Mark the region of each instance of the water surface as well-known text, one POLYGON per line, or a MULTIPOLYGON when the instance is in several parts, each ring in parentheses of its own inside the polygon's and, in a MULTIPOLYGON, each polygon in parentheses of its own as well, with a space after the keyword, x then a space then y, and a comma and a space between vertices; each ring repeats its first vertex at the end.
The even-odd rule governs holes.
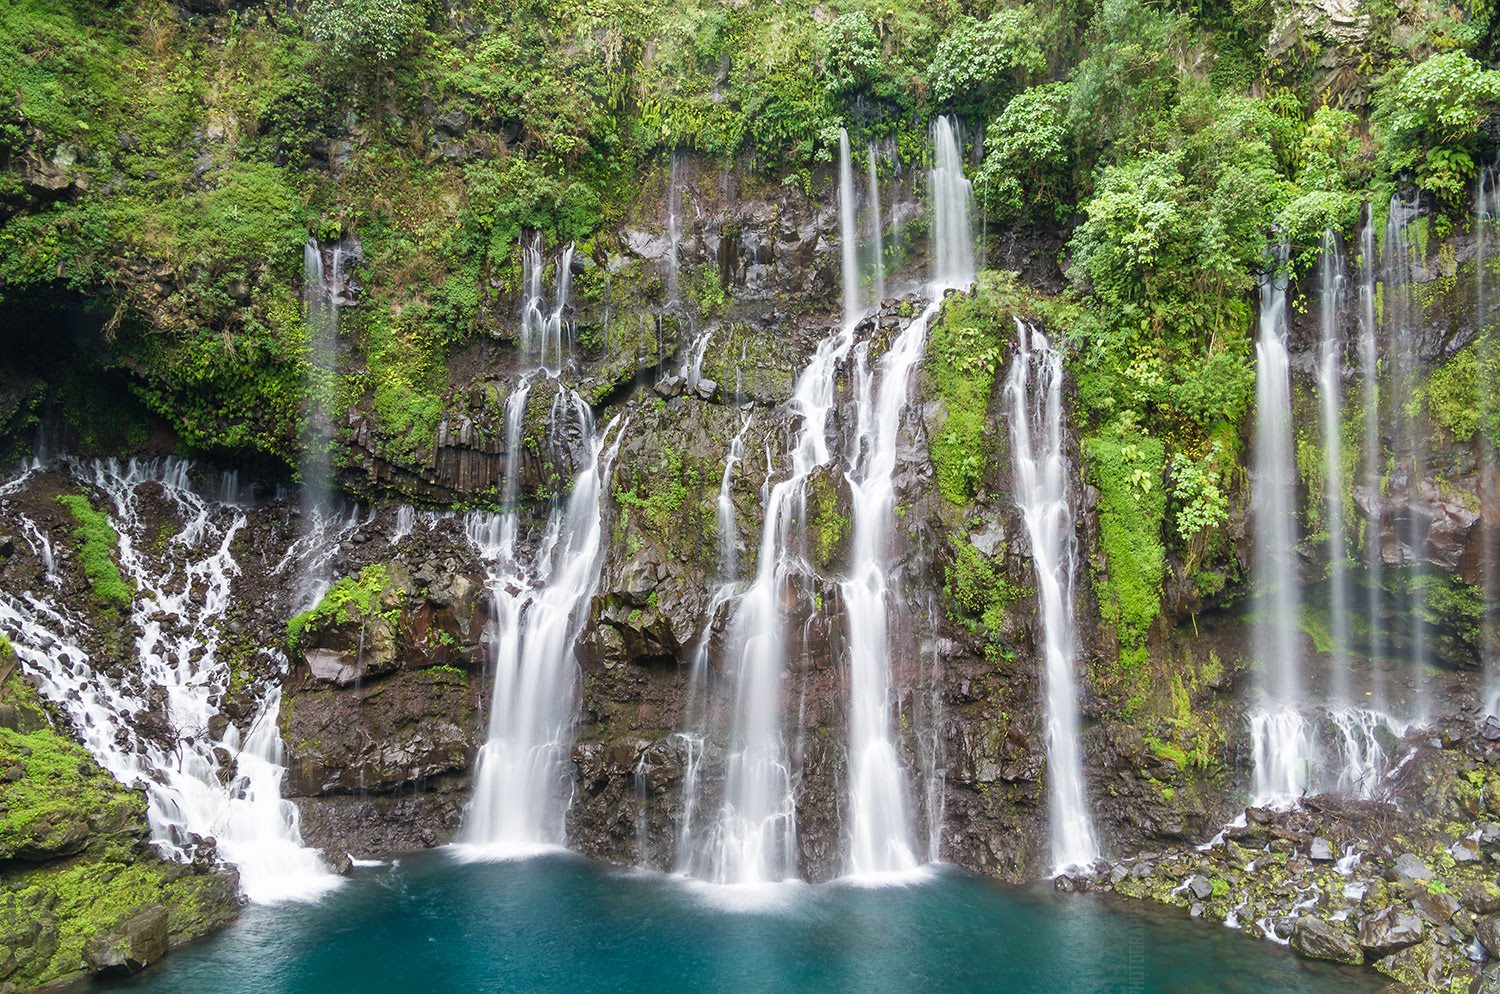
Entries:
POLYGON ((390 866, 358 869, 347 885, 318 903, 250 907, 237 926, 174 954, 133 980, 87 988, 141 994, 460 994, 730 992, 737 994, 880 994, 884 992, 1034 994, 1313 994, 1375 991, 1382 985, 1371 973, 1302 962, 1285 951, 1216 925, 1124 911, 1119 904, 1087 895, 1067 896, 1005 888, 945 867, 906 887, 788 886, 747 890, 608 868, 565 853, 499 863, 459 863, 450 849, 409 856, 390 866))

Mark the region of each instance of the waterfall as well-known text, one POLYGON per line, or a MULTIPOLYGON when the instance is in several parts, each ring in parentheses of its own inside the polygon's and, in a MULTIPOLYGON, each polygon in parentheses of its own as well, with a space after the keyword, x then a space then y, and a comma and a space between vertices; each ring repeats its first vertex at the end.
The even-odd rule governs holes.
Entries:
POLYGON ((1252 716, 1252 735, 1255 745, 1254 793, 1259 801, 1296 799, 1306 786, 1306 772, 1311 750, 1308 725, 1298 710, 1301 701, 1301 662, 1298 651, 1300 610, 1297 569, 1296 479, 1293 456, 1286 280, 1282 250, 1261 282, 1257 358, 1257 399, 1254 442, 1251 509, 1254 531, 1252 566, 1255 658, 1261 670, 1262 711, 1252 716))
MULTIPOLYGON (((325 265, 324 248, 311 237, 304 245, 304 296, 308 342, 306 385, 308 400, 308 436, 304 442, 299 469, 302 481, 301 506, 304 536, 313 544, 319 544, 333 523, 332 505, 333 475, 329 452, 333 430, 333 394, 339 367, 338 346, 341 301, 340 284, 343 275, 345 250, 341 242, 329 246, 325 265)), ((315 605, 331 583, 331 577, 316 563, 296 581, 296 610, 304 610, 315 605)))
MULTIPOLYGON (((1421 585, 1428 526, 1420 500, 1420 487, 1425 478, 1424 446, 1428 445, 1413 404, 1395 403, 1390 411, 1394 424, 1396 478, 1404 471, 1407 502, 1396 520, 1400 560, 1407 568, 1403 579, 1401 605, 1409 620, 1408 666, 1415 689, 1415 699, 1407 705, 1412 721, 1421 722, 1428 708, 1426 668, 1429 662, 1424 619, 1425 599, 1421 585)), ((1382 314, 1392 355, 1391 378, 1392 398, 1412 398, 1419 386, 1417 328, 1420 308, 1410 293, 1415 253, 1407 223, 1418 214, 1418 202, 1393 194, 1389 206, 1383 261, 1382 314)))
POLYGON ((1082 760, 1074 668, 1076 659, 1075 584, 1078 558, 1064 438, 1062 394, 1063 376, 1061 355, 1040 331, 1016 319, 1018 343, 1004 387, 1009 416, 1015 498, 1025 524, 1033 562, 1044 655, 1043 683, 1047 733, 1049 798, 1054 873, 1091 862, 1100 855, 1088 810, 1082 760))
POLYGON ((1366 619, 1369 633, 1367 654, 1372 661, 1372 705, 1383 710, 1387 702, 1383 665, 1383 566, 1381 532, 1382 509, 1381 480, 1383 469, 1381 442, 1378 327, 1375 306, 1375 240, 1370 208, 1367 203, 1360 233, 1359 343, 1360 372, 1363 406, 1363 437, 1361 471, 1367 503, 1364 556, 1367 592, 1366 619))
POLYGON ((871 258, 871 266, 875 281, 875 293, 874 306, 879 307, 886 298, 884 241, 880 190, 877 166, 876 146, 872 143, 867 148, 867 184, 868 188, 867 237, 871 258))
POLYGON ((1318 374, 1324 454, 1324 493, 1327 536, 1330 625, 1333 650, 1329 662, 1332 670, 1331 695, 1335 702, 1346 703, 1349 698, 1349 620, 1351 609, 1346 562, 1342 430, 1342 399, 1341 378, 1345 345, 1338 320, 1343 284, 1343 259, 1333 232, 1325 231, 1318 263, 1320 291, 1320 347, 1318 374))
POLYGON ((573 328, 568 314, 574 245, 570 243, 563 251, 556 266, 554 304, 548 309, 543 279, 545 262, 542 252, 542 238, 538 233, 522 249, 522 264, 524 290, 520 320, 520 344, 523 361, 554 376, 559 375, 571 351, 573 328))
POLYGON ((831 459, 826 425, 835 403, 836 373, 853 342, 853 325, 847 322, 840 332, 823 340, 797 381, 790 407, 800 420, 800 430, 792 447, 790 476, 769 487, 754 579, 741 596, 730 632, 736 658, 734 720, 726 763, 725 796, 716 830, 717 850, 710 876, 719 882, 756 884, 795 876, 796 813, 791 766, 782 730, 781 689, 785 660, 785 634, 781 613, 782 593, 807 569, 801 549, 807 479, 814 470, 831 459))
POLYGON ((844 325, 850 325, 857 320, 862 312, 858 273, 858 251, 855 180, 852 167, 849 137, 846 130, 840 128, 840 143, 838 189, 840 235, 842 299, 844 325))
MULTIPOLYGON (((895 502, 893 480, 902 416, 907 407, 910 381, 944 288, 968 284, 974 278, 970 186, 964 178, 951 125, 941 118, 933 134, 938 147, 932 174, 935 250, 945 261, 932 288, 933 303, 897 337, 885 354, 872 362, 869 341, 854 345, 861 314, 858 201, 847 133, 841 133, 838 173, 843 319, 838 330, 822 341, 798 378, 788 410, 797 420, 786 477, 768 485, 754 577, 737 598, 728 638, 734 687, 733 718, 726 749, 724 795, 707 843, 695 845, 688 831, 679 840, 679 863, 722 883, 760 883, 796 876, 796 808, 793 771, 784 734, 783 691, 787 634, 782 605, 809 575, 803 532, 808 477, 839 455, 854 500, 851 563, 840 584, 848 615, 849 711, 849 869, 857 875, 884 874, 914 869, 907 780, 891 729, 890 551, 895 502), (853 359, 855 431, 836 448, 829 437, 829 421, 837 400, 839 373, 853 359), (705 855, 695 866, 694 851, 705 855)), ((685 801, 684 820, 695 813, 706 730, 691 724, 684 733, 691 798, 685 801)), ((720 542, 726 541, 732 509, 723 490, 720 503, 720 542)), ((878 190, 871 176, 869 223, 879 225, 878 190)), ((883 281, 881 253, 875 266, 877 293, 883 281)), ((736 442, 725 474, 741 456, 736 442)), ((706 670, 706 657, 700 655, 693 672, 706 670)), ((727 551, 720 560, 734 565, 727 551)))
MULTIPOLYGON (((166 856, 188 860, 198 839, 213 836, 224 859, 238 866, 243 892, 254 902, 315 898, 338 884, 316 851, 302 846, 296 807, 280 797, 284 750, 276 724, 281 695, 279 687, 269 687, 243 740, 232 723, 217 735, 212 730, 231 682, 231 662, 220 658, 220 634, 231 598, 232 579, 241 572, 231 547, 247 520, 243 509, 201 497, 188 485, 189 463, 170 459, 121 465, 112 460, 74 466, 77 477, 106 497, 108 517, 119 536, 119 567, 135 589, 129 614, 135 637, 135 664, 127 680, 118 680, 80 646, 87 621, 44 591, 0 591, 0 623, 27 672, 39 681, 41 692, 66 711, 90 751, 121 783, 145 786, 153 842, 166 856), (162 546, 156 522, 142 521, 142 487, 152 483, 181 522, 181 529, 162 546), (139 715, 161 713, 171 730, 160 740, 140 730, 139 715)), ((45 562, 51 559, 50 541, 32 524, 25 536, 45 562)), ((271 649, 261 651, 284 670, 287 661, 271 649)))
MULTIPOLYGON (((1489 264, 1492 228, 1500 205, 1500 167, 1492 164, 1481 169, 1475 187, 1476 285, 1476 322, 1481 369, 1493 369, 1496 353, 1496 334, 1488 330, 1490 304, 1486 269, 1489 264)), ((1482 586, 1486 606, 1481 629, 1481 643, 1487 658, 1496 642, 1496 605, 1500 603, 1500 529, 1494 521, 1482 524, 1482 586)), ((1500 660, 1490 657, 1486 663, 1482 704, 1490 714, 1500 713, 1500 660)), ((1493 499, 1500 489, 1500 470, 1493 447, 1486 438, 1481 438, 1483 491, 1493 499)), ((1496 405, 1500 400, 1495 383, 1481 378, 1482 424, 1493 425, 1496 421, 1496 405)))
MULTIPOLYGON (((569 427, 558 419, 571 419, 581 437, 590 440, 589 463, 577 477, 566 503, 552 506, 534 557, 523 556, 518 548, 517 512, 512 505, 497 513, 473 512, 465 519, 466 534, 486 566, 493 613, 486 635, 494 679, 487 739, 476 762, 474 797, 467 813, 463 840, 492 854, 509 855, 564 843, 564 819, 571 796, 571 752, 576 726, 580 676, 574 646, 598 579, 603 528, 601 500, 623 432, 623 425, 607 445, 614 423, 596 434, 591 409, 577 394, 566 390, 566 403, 554 406, 553 435, 569 427)), ((508 465, 505 489, 514 495, 514 468, 508 465)))
POLYGON ((668 208, 667 229, 669 244, 667 284, 668 307, 680 303, 679 279, 680 249, 682 234, 681 190, 682 157, 677 151, 671 153, 668 195, 668 208))
POLYGON ((975 246, 972 231, 972 189, 963 172, 962 142, 950 118, 938 117, 933 129, 934 163, 932 174, 934 282, 941 287, 965 287, 973 281, 975 272, 975 246))
POLYGON ((891 736, 889 589, 888 552, 896 498, 893 481, 902 412, 907 408, 909 376, 921 359, 927 330, 940 305, 936 301, 904 329, 873 370, 870 365, 868 340, 855 350, 858 429, 852 447, 857 462, 846 475, 853 498, 853 542, 849 573, 841 584, 847 616, 851 700, 849 764, 851 844, 850 865, 855 875, 909 871, 915 867, 906 808, 906 779, 891 736))
MULTIPOLYGON (((890 548, 896 498, 893 480, 902 416, 907 408, 910 376, 922 358, 928 328, 939 312, 943 289, 972 282, 972 258, 972 196, 948 119, 940 118, 934 130, 935 166, 932 175, 935 256, 948 260, 930 289, 932 302, 906 327, 872 369, 869 340, 854 350, 856 431, 849 450, 847 479, 852 497, 853 538, 849 571, 841 585, 847 617, 850 700, 849 788, 850 866, 853 875, 900 873, 916 867, 907 809, 907 780, 891 734, 890 548)), ((883 299, 883 253, 880 247, 878 187, 873 147, 868 159, 877 281, 883 299)), ((857 277, 846 250, 844 278, 846 308, 857 277)), ((841 196, 841 209, 852 212, 853 195, 841 196)), ((855 226, 847 213, 843 229, 847 238, 855 226)))
POLYGON ((709 668, 712 633, 720 608, 734 596, 738 571, 738 525, 731 493, 735 470, 744 459, 744 439, 752 420, 748 413, 743 416, 740 429, 733 439, 726 459, 716 500, 716 526, 719 557, 718 577, 705 612, 705 623, 694 651, 684 709, 683 731, 678 733, 685 754, 681 812, 679 819, 675 861, 679 872, 688 873, 694 869, 696 817, 703 800, 700 796, 700 778, 709 730, 709 668))

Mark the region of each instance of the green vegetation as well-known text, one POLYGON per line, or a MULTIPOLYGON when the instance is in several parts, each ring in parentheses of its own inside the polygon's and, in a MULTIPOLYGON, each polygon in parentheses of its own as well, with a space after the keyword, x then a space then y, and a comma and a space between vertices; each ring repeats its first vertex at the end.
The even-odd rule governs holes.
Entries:
POLYGON ((389 570, 384 564, 373 564, 363 568, 358 575, 341 578, 330 587, 316 606, 291 618, 286 625, 288 646, 294 652, 299 648, 304 632, 310 627, 348 622, 379 616, 394 622, 399 616, 400 608, 388 606, 388 592, 392 586, 389 570))
POLYGON ((1102 617, 1114 630, 1119 647, 1121 667, 1128 669, 1141 665, 1146 657, 1146 638, 1160 611, 1160 594, 1166 565, 1162 529, 1165 513, 1165 493, 1162 483, 1165 447, 1160 441, 1140 434, 1115 433, 1088 438, 1084 444, 1090 482, 1099 490, 1098 519, 1104 566, 1094 579, 1102 617))
MULTIPOLYGON (((786 183, 821 198, 841 126, 857 141, 890 139, 903 162, 922 161, 928 120, 941 111, 988 137, 975 191, 995 223, 1062 227, 1080 308, 1069 330, 1083 414, 1098 429, 1120 418, 1198 463, 1221 436, 1229 464, 1248 397, 1249 292, 1274 230, 1304 267, 1323 229, 1349 230, 1361 198, 1409 177, 1446 200, 1463 196, 1485 142, 1481 122, 1500 105, 1493 16, 1483 3, 1419 3, 1396 19, 1388 4, 1371 9, 1370 38, 1330 93, 1318 64, 1341 41, 1314 32, 1270 56, 1271 7, 1255 3, 1165 5, 1143 0, 991 0, 971 6, 779 0, 538 4, 535 0, 481 0, 466 5, 461 32, 431 0, 313 0, 305 5, 239 4, 221 17, 187 17, 162 0, 17 0, 0 13, 0 163, 0 299, 66 289, 103 302, 111 355, 147 408, 170 421, 188 448, 265 454, 291 465, 312 436, 308 412, 329 396, 334 423, 354 404, 370 414, 374 442, 388 458, 417 463, 432 449, 445 400, 447 362, 519 287, 518 244, 524 232, 579 244, 579 259, 601 259, 664 154, 685 149, 738 168, 751 183, 786 183), (300 298, 301 244, 354 233, 364 246, 363 306, 344 315, 353 355, 332 384, 310 366, 300 298)), ((973 448, 976 396, 954 380, 978 381, 986 348, 1009 331, 958 322, 976 340, 949 339, 950 426, 938 439, 944 496, 971 499, 984 479, 973 448)), ((705 315, 722 309, 727 293, 712 266, 685 275, 685 289, 705 315)))
POLYGON ((668 445, 663 451, 661 461, 647 472, 642 472, 640 467, 632 465, 628 474, 618 471, 614 475, 613 493, 617 503, 623 507, 641 511, 653 534, 666 538, 673 534, 677 526, 676 515, 691 493, 700 488, 701 477, 696 465, 685 469, 682 453, 668 445), (627 474, 631 485, 625 486, 627 474))
POLYGON ((988 638, 987 653, 993 660, 1000 652, 1000 634, 1005 624, 1005 612, 1018 599, 1029 594, 1028 590, 1009 581, 999 564, 987 557, 961 537, 950 537, 950 558, 944 569, 945 584, 944 593, 950 615, 974 628, 976 621, 988 638))
POLYGON ((6 983, 25 990, 83 970, 82 950, 88 939, 146 908, 164 904, 169 910, 169 930, 175 939, 196 936, 231 919, 237 912, 233 891, 218 877, 193 876, 189 867, 169 865, 153 855, 140 840, 147 832, 145 799, 139 791, 127 789, 97 765, 89 752, 52 728, 37 693, 16 674, 0 682, 0 772, 0 860, 10 867, 0 875, 0 934, 9 945, 6 983))
POLYGON ((1460 351, 1450 360, 1432 372, 1426 385, 1425 398, 1431 418, 1455 441, 1468 442, 1480 434, 1490 446, 1500 450, 1500 405, 1496 405, 1491 398, 1492 385, 1500 381, 1500 356, 1488 339, 1460 351))
POLYGON ((984 272, 971 295, 950 297, 930 333, 925 371, 931 392, 941 403, 941 410, 931 432, 931 453, 939 492, 954 505, 968 505, 978 496, 989 478, 994 460, 987 455, 987 426, 990 401, 998 389, 998 377, 1008 356, 1005 346, 1015 332, 1011 316, 1021 296, 1014 274, 984 272))
POLYGON ((95 595, 106 609, 128 608, 133 598, 133 590, 121 574, 114 557, 119 545, 119 537, 106 514, 96 509, 87 497, 81 494, 58 495, 57 500, 71 513, 77 525, 72 534, 78 543, 77 552, 82 569, 95 595))

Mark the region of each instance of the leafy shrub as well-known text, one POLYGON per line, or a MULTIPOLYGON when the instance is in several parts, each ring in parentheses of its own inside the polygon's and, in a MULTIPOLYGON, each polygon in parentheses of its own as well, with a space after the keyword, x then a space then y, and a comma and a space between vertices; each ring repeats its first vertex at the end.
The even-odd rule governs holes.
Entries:
POLYGON ((1175 515, 1177 532, 1183 541, 1190 541, 1202 531, 1216 527, 1226 521, 1228 516, 1228 497, 1221 484, 1221 471, 1219 463, 1223 456, 1223 445, 1215 440, 1208 456, 1199 460, 1190 459, 1182 452, 1174 453, 1171 464, 1172 495, 1177 506, 1175 515))
POLYGON ((1480 124, 1500 106, 1500 71, 1488 69, 1462 52, 1447 52, 1432 57, 1404 71, 1400 71, 1376 92, 1377 105, 1374 120, 1385 143, 1382 153, 1387 170, 1393 174, 1410 173, 1420 188, 1449 201, 1459 201, 1466 195, 1468 181, 1474 174, 1480 124))
POLYGON ((822 41, 824 70, 830 90, 836 93, 853 93, 866 88, 873 82, 883 76, 885 64, 873 23, 862 10, 837 16, 825 29, 822 41))
POLYGON ((426 16, 426 0, 313 0, 307 11, 307 23, 314 37, 329 44, 336 59, 369 58, 377 62, 389 61, 407 46, 426 16))
POLYGON ((1043 71, 1047 66, 1040 48, 1041 38, 1040 26, 1030 6, 1000 10, 985 21, 964 17, 947 33, 937 47, 928 71, 928 79, 935 101, 962 111, 980 111, 1005 100, 1032 76, 1043 71))
POLYGON ((1071 208, 1066 198, 1072 144, 1066 118, 1072 91, 1071 83, 1058 82, 1029 89, 1013 97, 986 130, 986 154, 976 179, 976 195, 987 210, 1003 220, 1033 217, 1063 220, 1071 208))

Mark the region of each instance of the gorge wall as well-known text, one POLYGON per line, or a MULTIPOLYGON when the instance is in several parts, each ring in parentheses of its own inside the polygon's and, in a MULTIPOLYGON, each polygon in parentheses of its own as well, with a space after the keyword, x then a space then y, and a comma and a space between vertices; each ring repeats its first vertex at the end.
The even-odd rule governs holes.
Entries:
MULTIPOLYGON (((1499 538, 1493 232, 1482 216, 1495 105, 1493 23, 1423 5, 1284 4, 1242 28, 1129 3, 1044 5, 1032 25, 1006 3, 952 18, 842 10, 649 12, 636 35, 570 12, 559 25, 507 5, 413 4, 398 37, 333 30, 358 5, 131 4, 117 33, 104 3, 69 12, 74 35, 101 45, 57 66, 38 23, 64 14, 31 0, 6 15, 19 63, 54 74, 49 89, 21 77, 1 142, 0 422, 14 468, 0 492, 0 625, 22 648, 16 673, 44 689, 65 634, 103 675, 139 698, 121 735, 141 754, 195 740, 229 798, 254 799, 256 772, 228 746, 278 728, 294 829, 335 864, 461 840, 480 753, 489 736, 503 608, 475 534, 514 510, 525 557, 556 539, 544 526, 591 465, 603 480, 598 581, 576 609, 577 725, 567 729, 566 844, 593 857, 665 870, 692 868, 684 821, 722 807, 734 706, 733 599, 756 575, 768 490, 785 478, 803 417, 792 402, 799 376, 843 320, 837 130, 869 142, 884 292, 851 331, 872 364, 921 313, 932 260, 927 118, 946 109, 970 122, 964 150, 982 210, 977 281, 943 301, 900 420, 889 569, 890 719, 916 854, 1012 881, 1050 875, 1049 778, 1036 578, 1011 470, 1006 382, 1020 320, 1064 349, 1067 464, 1079 550, 1077 674, 1086 796, 1107 864, 1075 871, 1063 884, 1185 904, 1310 950, 1296 897, 1326 867, 1313 842, 1360 850, 1389 883, 1317 907, 1320 922, 1405 914, 1431 889, 1396 863, 1411 850, 1466 893, 1419 941, 1356 943, 1361 958, 1418 987, 1479 976, 1492 914, 1492 690, 1499 538), (1191 855, 1253 802, 1258 661, 1251 601, 1254 290, 1276 242, 1287 242, 1299 577, 1298 652, 1319 703, 1342 666, 1356 693, 1381 685, 1392 721, 1372 733, 1397 776, 1290 814, 1257 807, 1213 857, 1191 855), (1348 493, 1329 494, 1319 418, 1320 296, 1314 266, 1325 230, 1344 248, 1342 448, 1348 493), (1410 185, 1398 234, 1408 269, 1370 274, 1379 328, 1407 301, 1406 338, 1381 331, 1378 380, 1387 407, 1368 449, 1357 340, 1366 226, 1379 233, 1410 185), (1452 101, 1473 111, 1460 139, 1390 116, 1442 54, 1453 21, 1473 56, 1452 101), (202 728, 185 728, 140 670, 160 627, 213 684, 202 728), (1342 501, 1354 597, 1380 619, 1334 647, 1328 623, 1330 502, 1342 501), (225 604, 191 568, 202 528, 184 491, 199 494, 224 532, 225 604), (543 376, 531 351, 528 311, 563 337, 566 359, 543 376), (338 320, 330 354, 316 357, 306 315, 322 305, 338 320), (337 493, 312 503, 296 484, 326 459, 337 493), (1286 857, 1249 881, 1233 845, 1286 857), (1145 75, 1110 89, 1132 38, 1145 75), (56 83, 94 83, 97 107, 60 96, 56 83), (747 72, 736 43, 770 59, 776 73, 747 72), (613 426, 607 467, 585 425, 613 426), (147 589, 184 577, 184 608, 147 589), (102 517, 112 538, 90 547, 88 522, 102 517), (1006 53, 981 74, 974 51, 1006 53)), ((793 531, 798 567, 778 589, 786 662, 778 699, 795 807, 794 875, 818 882, 849 872, 850 641, 843 602, 855 511, 843 468, 832 461, 811 473, 793 531)), ((162 887, 215 880, 216 843, 184 831, 162 887)), ((828 434, 846 445, 861 432, 853 355, 837 366, 828 434)), ((55 968, 0 963, 16 989, 83 968, 69 946, 55 968)), ((0 856, 4 895, 24 894, 37 854, 0 856)), ((182 938, 220 921, 153 894, 182 938)), ((87 725, 64 706, 47 726, 90 741, 87 725)), ((102 934, 146 907, 140 901, 82 930, 102 934)), ((151 867, 133 815, 130 859, 151 867)), ((1384 235, 1370 245, 1382 265, 1399 255, 1384 235)))

